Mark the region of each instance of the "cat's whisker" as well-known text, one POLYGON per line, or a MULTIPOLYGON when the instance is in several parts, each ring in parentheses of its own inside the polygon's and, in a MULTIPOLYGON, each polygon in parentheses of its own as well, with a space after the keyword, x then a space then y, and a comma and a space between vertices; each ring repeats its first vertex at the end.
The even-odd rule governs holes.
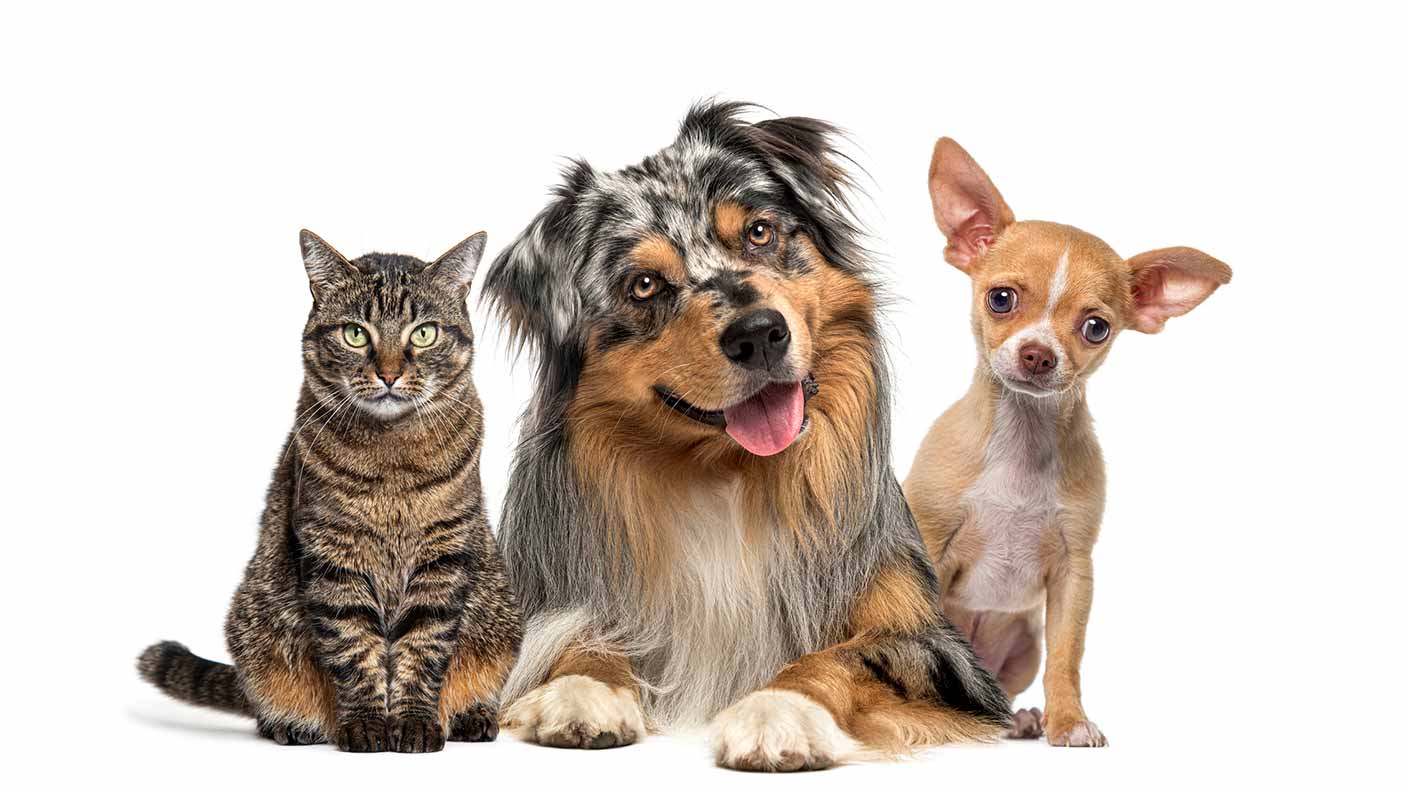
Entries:
MULTIPOLYGON (((294 437, 302 426, 316 418, 323 408, 330 408, 330 404, 336 401, 335 395, 321 397, 312 405, 295 417, 294 426, 292 433, 294 437)), ((293 442, 290 441, 285 448, 284 452, 280 459, 280 464, 286 459, 293 446, 293 442)))
MULTIPOLYGON (((354 402, 356 395, 350 393, 338 402, 336 409, 326 418, 308 446, 299 453, 300 461, 306 455, 311 454, 322 434, 335 419, 354 402)), ((302 488, 303 473, 307 464, 304 459, 298 467, 294 490, 296 492, 301 492, 302 488)))
POLYGON ((441 449, 447 447, 445 436, 441 434, 438 427, 434 422, 434 414, 428 414, 422 404, 417 401, 413 407, 413 411, 420 423, 424 432, 433 432, 438 442, 441 449))
POLYGON ((481 418, 483 417, 482 413, 478 407, 471 403, 463 401, 445 392, 440 392, 439 396, 462 405, 472 411, 473 413, 481 418))

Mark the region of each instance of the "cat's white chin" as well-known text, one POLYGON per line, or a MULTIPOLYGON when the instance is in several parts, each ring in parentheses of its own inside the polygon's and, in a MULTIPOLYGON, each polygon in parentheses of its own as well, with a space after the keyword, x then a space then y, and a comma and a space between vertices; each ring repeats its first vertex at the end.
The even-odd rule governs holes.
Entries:
POLYGON ((410 413, 414 409, 416 402, 415 398, 397 397, 380 397, 375 399, 357 398, 358 407, 369 416, 385 421, 396 419, 410 413))

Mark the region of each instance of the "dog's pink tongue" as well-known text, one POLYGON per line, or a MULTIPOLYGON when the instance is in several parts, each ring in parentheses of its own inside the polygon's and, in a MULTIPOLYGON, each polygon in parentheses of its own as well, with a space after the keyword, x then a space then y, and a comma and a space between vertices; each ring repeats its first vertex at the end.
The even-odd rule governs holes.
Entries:
POLYGON ((800 432, 804 418, 804 398, 801 383, 773 383, 748 400, 724 410, 727 433, 747 450, 758 456, 769 456, 781 452, 792 444, 800 432))

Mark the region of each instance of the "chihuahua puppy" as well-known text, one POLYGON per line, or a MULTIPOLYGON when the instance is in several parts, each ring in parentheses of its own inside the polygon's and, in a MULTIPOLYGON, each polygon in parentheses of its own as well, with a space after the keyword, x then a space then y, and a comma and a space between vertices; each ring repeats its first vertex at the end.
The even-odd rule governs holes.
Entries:
POLYGON ((1044 733, 1051 745, 1102 747, 1108 740, 1082 709, 1079 671, 1092 596, 1091 552, 1099 531, 1105 492, 1103 463, 1084 395, 1085 380, 1101 365, 1122 329, 1157 334, 1167 319, 1188 312, 1231 278, 1229 266, 1187 246, 1162 249, 1123 259, 1099 238, 1072 227, 1047 222, 1017 221, 989 177, 958 143, 943 137, 935 146, 928 177, 936 223, 946 238, 945 259, 973 280, 972 325, 980 357, 970 391, 937 420, 922 444, 903 489, 939 571, 943 613, 968 636, 982 662, 1012 699, 1032 683, 1040 663, 1042 630, 1049 654, 1044 675, 1045 708, 1018 711, 1011 737, 1034 738, 1044 733))

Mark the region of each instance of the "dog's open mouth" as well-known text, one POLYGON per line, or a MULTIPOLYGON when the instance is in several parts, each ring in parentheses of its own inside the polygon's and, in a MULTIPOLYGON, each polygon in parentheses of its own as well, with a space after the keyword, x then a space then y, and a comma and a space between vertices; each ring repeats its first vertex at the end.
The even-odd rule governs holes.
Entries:
POLYGON ((693 405, 663 386, 655 386, 656 394, 664 403, 677 412, 698 422, 722 428, 737 442, 750 452, 759 456, 776 455, 794 443, 806 426, 805 404, 819 388, 812 376, 800 381, 770 383, 749 397, 722 410, 705 410, 693 405))

